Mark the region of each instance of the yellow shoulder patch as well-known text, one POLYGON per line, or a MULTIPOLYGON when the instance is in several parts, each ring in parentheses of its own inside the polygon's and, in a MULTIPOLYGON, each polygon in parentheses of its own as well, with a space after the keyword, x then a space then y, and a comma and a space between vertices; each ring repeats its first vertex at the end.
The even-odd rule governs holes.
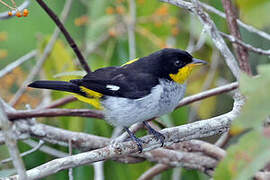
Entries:
POLYGON ((136 59, 131 60, 120 66, 124 66, 132 63, 138 60, 140 58, 136 58, 136 59))
POLYGON ((87 97, 77 94, 73 93, 70 94, 72 94, 79 100, 86 103, 91 104, 93 106, 97 109, 98 109, 102 110, 103 108, 100 102, 100 99, 103 95, 102 94, 95 91, 94 91, 82 86, 80 86, 81 91, 85 92, 87 96, 87 97))
POLYGON ((171 79, 178 83, 183 84, 187 79, 191 73, 192 70, 195 65, 196 64, 189 64, 187 65, 182 68, 180 68, 176 74, 170 74, 168 75, 172 78, 171 79))
POLYGON ((75 97, 79 100, 86 103, 90 104, 96 108, 97 109, 102 110, 103 108, 100 102, 99 98, 90 98, 82 96, 78 94, 72 93, 74 96, 75 97))
POLYGON ((88 96, 92 98, 99 98, 103 96, 101 93, 91 90, 83 86, 80 86, 81 91, 85 92, 87 95, 88 96))

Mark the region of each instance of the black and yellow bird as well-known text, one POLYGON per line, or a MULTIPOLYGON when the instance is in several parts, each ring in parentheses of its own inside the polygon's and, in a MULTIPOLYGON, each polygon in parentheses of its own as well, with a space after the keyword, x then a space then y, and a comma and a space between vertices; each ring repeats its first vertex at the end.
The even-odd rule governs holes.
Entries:
POLYGON ((153 136, 160 141, 163 146, 165 136, 150 127, 146 120, 166 114, 173 111, 183 97, 186 90, 186 81, 194 66, 207 63, 205 61, 193 58, 188 52, 182 50, 170 48, 166 48, 153 53, 148 56, 130 61, 122 66, 110 67, 102 68, 87 74, 81 79, 75 79, 68 82, 62 81, 36 81, 30 84, 28 87, 58 90, 73 93, 76 98, 93 106, 104 111, 105 118, 111 125, 123 127, 128 133, 132 140, 136 142, 140 151, 142 151, 142 145, 143 141, 135 136, 128 128, 131 125, 138 122, 142 122, 153 136))

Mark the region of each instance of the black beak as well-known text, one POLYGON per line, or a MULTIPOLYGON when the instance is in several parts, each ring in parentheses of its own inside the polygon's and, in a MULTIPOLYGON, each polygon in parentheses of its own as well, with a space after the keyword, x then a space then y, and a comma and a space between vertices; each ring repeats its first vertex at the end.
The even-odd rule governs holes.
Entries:
POLYGON ((194 58, 192 58, 192 60, 191 64, 201 65, 202 64, 208 64, 206 61, 194 58))

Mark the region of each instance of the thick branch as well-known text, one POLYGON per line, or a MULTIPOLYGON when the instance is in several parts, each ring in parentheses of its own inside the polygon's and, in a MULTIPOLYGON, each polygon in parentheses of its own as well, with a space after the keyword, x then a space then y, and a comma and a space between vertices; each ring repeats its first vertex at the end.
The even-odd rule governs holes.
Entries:
MULTIPOLYGON (((241 36, 237 23, 237 18, 235 10, 236 10, 231 1, 232 0, 222 0, 223 5, 226 15, 226 20, 228 24, 229 29, 233 37, 234 37, 237 39, 241 40, 241 36)), ((251 69, 250 65, 248 61, 248 53, 247 49, 243 46, 239 44, 235 44, 235 42, 233 45, 237 55, 239 63, 241 69, 249 75, 252 75, 251 69)))
MULTIPOLYGON (((107 146, 103 148, 67 157, 63 158, 56 159, 42 165, 26 172, 30 179, 41 178, 57 172, 61 170, 70 168, 103 160, 109 159, 116 158, 128 155, 132 153, 138 152, 137 145, 131 141, 127 141, 129 142, 118 143, 113 146, 107 146)), ((170 128, 163 129, 161 132, 165 137, 165 146, 170 146, 171 144, 196 138, 208 137, 213 135, 220 134, 228 130, 232 120, 236 118, 239 114, 242 107, 244 103, 242 96, 236 95, 233 109, 231 112, 209 119, 181 126, 170 128)), ((145 152, 160 147, 160 142, 156 140, 153 136, 146 136, 141 139, 145 141, 145 144, 143 144, 143 148, 145 152)), ((37 130, 42 132, 42 129, 38 128, 38 129, 34 128, 33 134, 37 130)), ((96 140, 91 143, 98 143, 96 140)), ((44 136, 48 135, 43 133, 43 137, 44 136)), ((72 136, 72 138, 76 138, 76 136, 72 136)), ((74 139, 73 143, 77 139, 74 139)))

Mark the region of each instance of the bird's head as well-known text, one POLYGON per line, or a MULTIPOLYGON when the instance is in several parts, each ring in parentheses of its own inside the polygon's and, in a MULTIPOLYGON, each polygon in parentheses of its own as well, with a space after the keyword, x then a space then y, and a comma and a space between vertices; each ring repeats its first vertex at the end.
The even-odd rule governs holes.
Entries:
POLYGON ((159 70, 158 71, 159 75, 163 78, 169 79, 181 84, 185 82, 189 76, 193 68, 198 65, 207 64, 207 62, 205 61, 194 58, 187 52, 179 49, 170 48, 166 48, 157 52, 152 54, 152 55, 157 57, 153 57, 150 59, 154 59, 158 61, 159 70))

